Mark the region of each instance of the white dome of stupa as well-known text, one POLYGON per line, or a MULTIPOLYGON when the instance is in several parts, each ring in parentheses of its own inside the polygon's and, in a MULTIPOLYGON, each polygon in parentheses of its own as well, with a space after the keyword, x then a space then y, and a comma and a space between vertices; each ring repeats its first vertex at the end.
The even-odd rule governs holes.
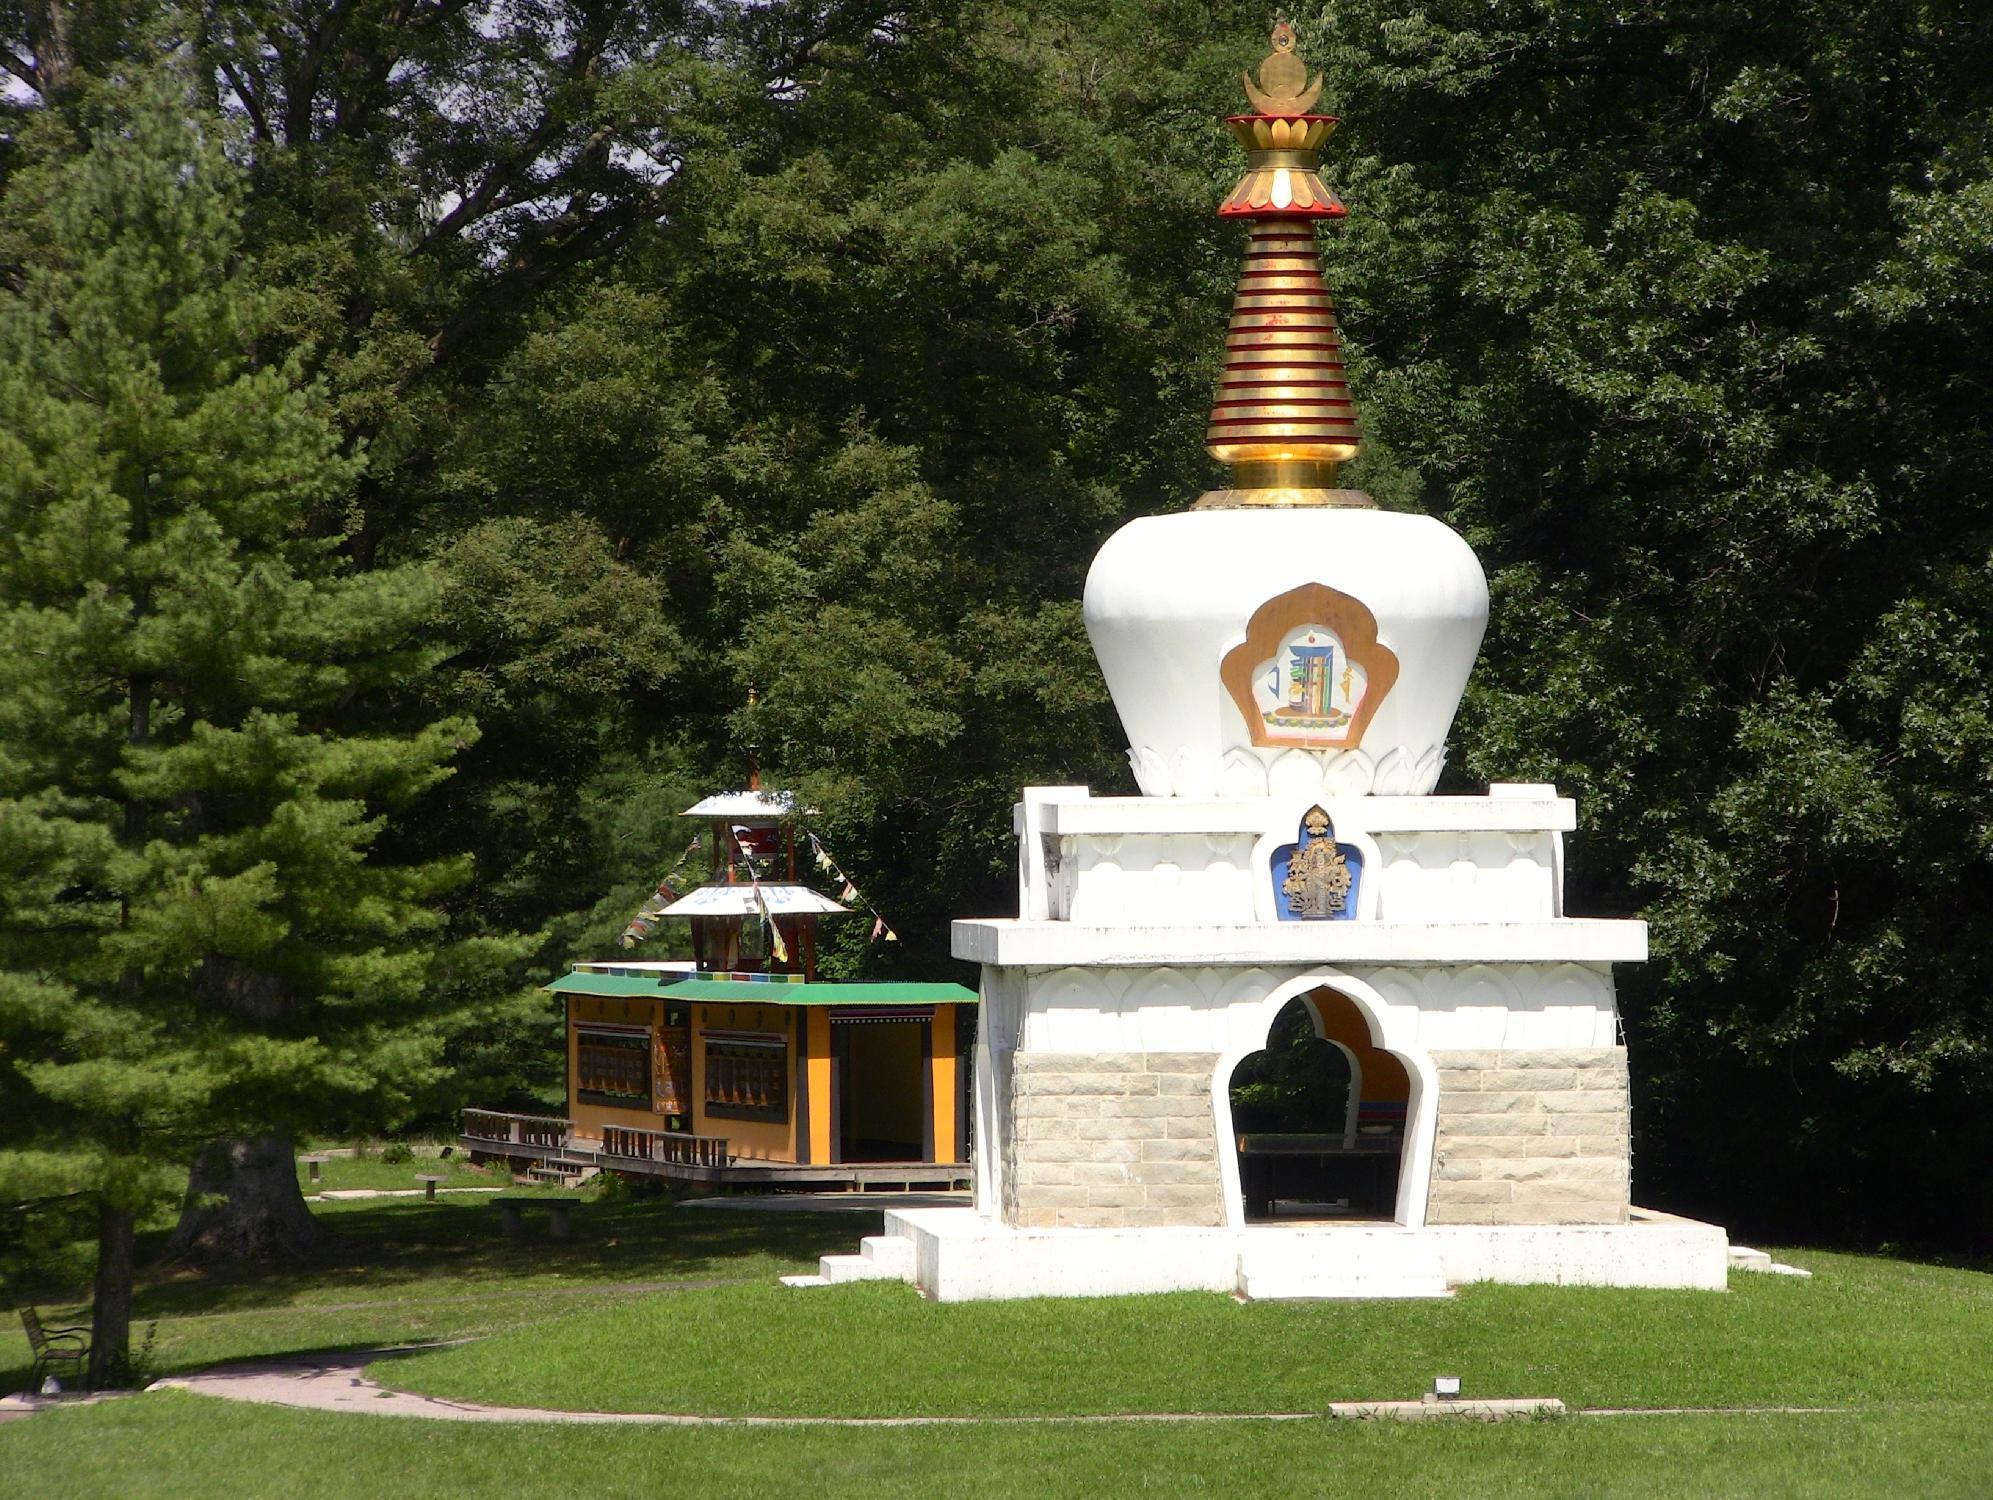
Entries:
POLYGON ((1319 152, 1338 120, 1309 112, 1321 88, 1292 57, 1292 32, 1283 22, 1258 87, 1246 82, 1257 113, 1227 120, 1248 153, 1247 172, 1218 212, 1251 225, 1251 239, 1228 331, 1226 361, 1205 441, 1212 456, 1233 467, 1233 487, 1204 494, 1190 512, 1137 519, 1112 536, 1096 557, 1085 588, 1085 623, 1130 741, 1130 758, 1144 794, 1195 798, 1317 794, 1423 795, 1433 790, 1445 757, 1445 741, 1487 622, 1488 591, 1479 562, 1459 535, 1431 517, 1379 511, 1363 493, 1333 487, 1335 467, 1356 454, 1359 438, 1335 318, 1317 258, 1313 221, 1347 214, 1319 177, 1319 152))

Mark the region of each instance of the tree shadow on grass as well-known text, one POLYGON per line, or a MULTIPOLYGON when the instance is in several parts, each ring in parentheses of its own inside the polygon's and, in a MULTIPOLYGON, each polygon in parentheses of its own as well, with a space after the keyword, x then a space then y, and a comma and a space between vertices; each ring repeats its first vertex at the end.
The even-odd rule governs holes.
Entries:
MULTIPOLYGON (((336 1235, 321 1252, 295 1260, 216 1262, 194 1266, 155 1262, 140 1278, 133 1314, 138 1321, 282 1307, 306 1310, 351 1302, 388 1302, 597 1285, 753 1278, 813 1267, 818 1255, 851 1250, 861 1235, 879 1232, 877 1214, 740 1212, 675 1205, 665 1201, 597 1202, 571 1198, 572 1235, 564 1241, 551 1240, 544 1217, 528 1213, 524 1239, 505 1239, 500 1214, 487 1197, 473 1201, 369 1200, 321 1208, 320 1217, 336 1235)), ((49 1290, 45 1304, 87 1318, 88 1308, 73 1301, 81 1289, 49 1290)), ((159 1234, 150 1248, 157 1254, 165 1235, 159 1234)))

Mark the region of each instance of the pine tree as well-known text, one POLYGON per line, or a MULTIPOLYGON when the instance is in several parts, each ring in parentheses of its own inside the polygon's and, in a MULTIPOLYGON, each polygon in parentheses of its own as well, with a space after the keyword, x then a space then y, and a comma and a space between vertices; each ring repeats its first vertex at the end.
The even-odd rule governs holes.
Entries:
MULTIPOLYGON (((317 1123, 391 1118, 433 1080, 441 1048, 519 946, 499 939, 451 942, 436 903, 466 876, 461 859, 396 862, 386 853, 385 820, 449 774, 449 761, 476 733, 467 719, 369 730, 365 707, 429 669, 436 653, 421 637, 437 591, 423 566, 356 568, 348 561, 349 495, 361 469, 296 360, 266 353, 275 308, 239 255, 243 179, 183 79, 164 72, 119 80, 82 109, 86 146, 43 128, 40 159, 14 176, 0 210, 17 276, 0 305, 0 1134, 0 1202, 63 1197, 94 1209, 98 1244, 91 1382, 113 1382, 127 1369, 135 1223, 175 1190, 190 1157, 219 1136, 279 1142, 291 1201, 290 1133, 317 1123)), ((276 1218, 269 1233, 310 1233, 310 1224, 276 1218)))

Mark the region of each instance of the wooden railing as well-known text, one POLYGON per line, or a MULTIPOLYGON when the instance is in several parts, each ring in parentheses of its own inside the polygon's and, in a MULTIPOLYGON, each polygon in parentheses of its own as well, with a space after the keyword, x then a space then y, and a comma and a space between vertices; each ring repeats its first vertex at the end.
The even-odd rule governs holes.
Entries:
POLYGON ((602 1154, 671 1164, 707 1167, 725 1167, 732 1161, 725 1138, 608 1125, 603 1128, 602 1154))
POLYGON ((570 1123, 564 1118, 525 1115, 483 1110, 465 1109, 462 1114, 464 1135, 469 1138, 503 1143, 558 1148, 567 1144, 570 1123))

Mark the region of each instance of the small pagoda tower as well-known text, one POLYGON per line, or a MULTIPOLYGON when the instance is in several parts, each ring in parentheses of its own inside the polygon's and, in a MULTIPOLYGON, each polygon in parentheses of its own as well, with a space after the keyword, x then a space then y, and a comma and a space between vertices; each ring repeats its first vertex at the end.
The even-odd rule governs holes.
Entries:
POLYGON ((464 1142, 475 1158, 502 1156, 541 1174, 569 1181, 588 1169, 766 1188, 867 1187, 955 1189, 967 1183, 969 1066, 978 996, 946 981, 826 981, 817 969, 819 922, 854 915, 857 887, 804 825, 793 794, 764 789, 751 765, 747 789, 709 795, 685 810, 708 854, 708 880, 680 897, 665 883, 630 925, 623 942, 630 948, 668 919, 687 919, 692 958, 656 960, 631 957, 579 962, 545 988, 563 1002, 568 1064, 565 1116, 542 1118, 466 1110, 464 1142), (825 895, 800 878, 798 834, 810 842, 810 864, 834 870, 846 900, 825 895))
POLYGON ((1218 212, 1249 232, 1206 444, 1231 479, 1184 508, 1131 521, 1103 545, 1085 583, 1084 620, 1124 729, 1139 796, 1094 797, 1085 787, 1027 787, 1017 811, 1020 915, 954 924, 954 954, 981 964, 982 1022, 975 1063, 975 1207, 890 1212, 886 1228, 898 1251, 870 1250, 938 1300, 1203 1289, 1253 1296, 1441 1296, 1469 1280, 1721 1288, 1728 1264, 1723 1230, 1638 1209, 1630 1200, 1630 1108, 1612 966, 1646 959, 1645 924, 1570 916, 1564 908, 1564 841, 1576 826, 1574 805, 1547 785, 1494 784, 1479 796, 1432 795, 1488 614, 1487 582, 1467 542, 1434 517, 1384 511, 1336 478, 1359 447, 1358 421, 1314 235, 1346 214, 1321 177, 1319 153, 1335 126, 1284 22, 1246 91, 1252 109, 1225 122, 1247 153, 1245 174, 1218 212))

